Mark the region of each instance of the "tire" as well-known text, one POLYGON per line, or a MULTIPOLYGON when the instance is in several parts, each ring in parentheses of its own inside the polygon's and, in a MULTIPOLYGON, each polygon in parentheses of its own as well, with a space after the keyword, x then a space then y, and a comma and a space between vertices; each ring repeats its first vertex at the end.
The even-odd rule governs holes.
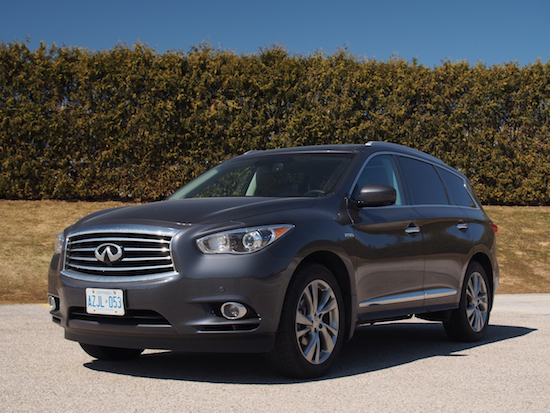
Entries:
POLYGON ((318 264, 308 264, 298 270, 290 284, 283 308, 274 350, 268 356, 271 363, 280 373, 286 376, 303 379, 314 378, 325 375, 331 368, 340 351, 344 339, 345 331, 343 298, 338 284, 335 278, 327 268, 318 264))
POLYGON ((459 308, 452 311, 451 315, 449 320, 444 322, 444 327, 447 334, 452 340, 463 342, 473 342, 480 341, 485 335, 489 325, 490 311, 492 307, 492 296, 490 291, 488 278, 482 266, 476 262, 471 262, 467 269, 462 290, 459 308))
POLYGON ((118 360, 126 360, 136 358, 143 352, 143 349, 131 349, 111 347, 94 345, 79 343, 81 347, 85 352, 91 356, 100 360, 109 360, 113 361, 118 360))

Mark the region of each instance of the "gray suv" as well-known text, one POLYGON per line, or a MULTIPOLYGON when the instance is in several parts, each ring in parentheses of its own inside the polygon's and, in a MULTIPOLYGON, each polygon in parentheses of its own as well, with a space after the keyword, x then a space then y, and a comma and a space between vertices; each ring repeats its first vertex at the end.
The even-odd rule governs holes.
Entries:
POLYGON ((394 144, 371 142, 363 145, 329 145, 250 152, 227 161, 189 183, 165 201, 106 210, 87 216, 58 235, 49 273, 49 299, 53 321, 64 328, 66 339, 77 341, 88 354, 99 359, 117 360, 138 357, 145 348, 200 352, 262 352, 279 372, 292 377, 311 378, 326 374, 357 325, 415 317, 442 322, 451 340, 480 341, 487 331, 494 294, 499 284, 495 239, 497 227, 490 221, 463 175, 430 155, 394 144))

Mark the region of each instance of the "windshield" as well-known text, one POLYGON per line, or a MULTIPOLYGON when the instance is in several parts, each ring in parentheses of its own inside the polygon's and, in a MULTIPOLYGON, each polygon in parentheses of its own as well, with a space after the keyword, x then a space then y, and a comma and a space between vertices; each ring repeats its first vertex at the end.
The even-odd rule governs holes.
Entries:
POLYGON ((313 197, 322 196, 332 191, 342 176, 353 155, 340 153, 302 154, 280 154, 256 156, 248 155, 226 162, 207 172, 185 186, 168 199, 200 198, 209 197, 241 197, 245 196, 266 197, 313 197))

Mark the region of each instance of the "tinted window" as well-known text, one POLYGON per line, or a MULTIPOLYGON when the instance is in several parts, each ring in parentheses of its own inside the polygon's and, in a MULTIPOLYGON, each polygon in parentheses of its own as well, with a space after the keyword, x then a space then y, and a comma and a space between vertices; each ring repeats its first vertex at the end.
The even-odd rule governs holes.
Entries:
POLYGON ((475 204, 472 198, 468 192, 465 181, 460 177, 446 170, 439 168, 437 168, 453 201, 456 205, 468 207, 475 207, 475 204))
POLYGON ((399 177, 395 163, 392 156, 388 155, 381 155, 373 158, 369 161, 359 177, 354 193, 354 198, 358 198, 361 188, 365 185, 371 183, 377 183, 392 186, 396 191, 397 195, 395 205, 402 205, 403 203, 402 188, 399 179, 399 177))
POLYGON ((434 167, 429 163, 406 157, 399 157, 399 162, 409 194, 412 199, 412 203, 418 205, 449 205, 447 196, 442 182, 434 167))

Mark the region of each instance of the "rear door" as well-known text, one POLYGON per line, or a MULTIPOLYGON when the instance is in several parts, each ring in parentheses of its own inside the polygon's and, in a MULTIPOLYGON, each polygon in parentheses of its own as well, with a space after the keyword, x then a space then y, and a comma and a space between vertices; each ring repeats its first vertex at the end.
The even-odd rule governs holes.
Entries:
POLYGON ((463 276, 473 248, 473 243, 467 215, 455 202, 452 196, 446 188, 442 179, 443 173, 447 171, 421 160, 405 156, 397 156, 398 162, 404 179, 408 197, 414 206, 415 211, 419 214, 418 224, 423 241, 425 264, 423 284, 426 306, 434 306, 433 311, 440 305, 458 304, 463 276))

